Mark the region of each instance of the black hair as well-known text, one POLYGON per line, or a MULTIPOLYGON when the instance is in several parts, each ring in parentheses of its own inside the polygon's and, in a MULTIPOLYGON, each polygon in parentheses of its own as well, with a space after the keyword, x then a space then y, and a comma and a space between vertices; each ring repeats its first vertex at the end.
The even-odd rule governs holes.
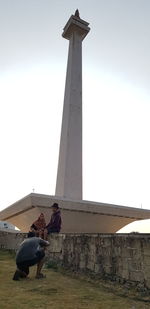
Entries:
POLYGON ((35 237, 35 233, 30 231, 29 231, 27 235, 28 238, 35 237))
POLYGON ((54 203, 51 207, 53 208, 57 208, 58 210, 59 206, 58 203, 54 203))

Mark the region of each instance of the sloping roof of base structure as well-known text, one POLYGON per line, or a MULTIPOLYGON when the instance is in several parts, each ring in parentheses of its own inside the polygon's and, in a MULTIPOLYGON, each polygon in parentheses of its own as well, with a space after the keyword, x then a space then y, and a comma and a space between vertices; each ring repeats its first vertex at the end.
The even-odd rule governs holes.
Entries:
POLYGON ((62 232, 83 232, 88 233, 92 232, 113 233, 128 224, 134 221, 139 220, 150 219, 150 210, 124 206, 120 206, 111 204, 94 202, 82 200, 83 201, 71 200, 67 199, 43 194, 32 193, 18 201, 6 208, 0 212, 0 220, 7 220, 15 225, 23 231, 28 231, 30 226, 40 213, 40 212, 44 212, 47 223, 50 218, 51 212, 50 206, 55 202, 58 202, 60 208, 62 213, 63 221, 63 225, 62 232))

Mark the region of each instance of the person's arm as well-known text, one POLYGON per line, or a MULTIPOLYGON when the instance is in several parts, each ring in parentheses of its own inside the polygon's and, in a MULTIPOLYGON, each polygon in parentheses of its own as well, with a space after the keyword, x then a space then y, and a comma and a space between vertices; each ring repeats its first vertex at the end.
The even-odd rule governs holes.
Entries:
POLYGON ((50 245, 51 244, 47 241, 40 238, 39 239, 39 245, 42 247, 46 247, 50 245))
POLYGON ((50 228, 52 225, 52 220, 53 222, 52 217, 51 215, 51 218, 49 222, 46 226, 46 228, 50 228))

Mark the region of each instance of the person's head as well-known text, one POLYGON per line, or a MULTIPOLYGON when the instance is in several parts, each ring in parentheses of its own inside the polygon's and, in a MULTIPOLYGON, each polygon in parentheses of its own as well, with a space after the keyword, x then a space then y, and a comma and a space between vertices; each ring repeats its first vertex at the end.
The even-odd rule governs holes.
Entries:
POLYGON ((55 203, 51 206, 53 213, 57 212, 59 208, 58 203, 55 203))
POLYGON ((36 232, 30 231, 29 231, 27 235, 28 238, 31 238, 36 236, 35 233, 36 232))
POLYGON ((44 214, 42 212, 39 217, 39 219, 43 220, 44 218, 44 214))

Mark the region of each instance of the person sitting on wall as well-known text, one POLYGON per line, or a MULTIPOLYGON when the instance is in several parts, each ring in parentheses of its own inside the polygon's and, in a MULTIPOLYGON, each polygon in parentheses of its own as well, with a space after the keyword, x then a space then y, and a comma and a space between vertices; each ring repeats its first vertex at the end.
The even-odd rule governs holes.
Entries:
POLYGON ((43 213, 41 213, 37 220, 34 222, 33 223, 30 228, 30 230, 28 234, 29 237, 37 236, 38 237, 44 238, 44 230, 46 226, 46 223, 45 218, 43 213))
POLYGON ((46 278, 45 277, 41 272, 42 267, 44 262, 45 252, 46 247, 49 245, 49 242, 42 239, 38 237, 33 237, 25 239, 21 244, 16 255, 16 261, 17 269, 13 277, 13 280, 20 280, 20 278, 25 278, 28 276, 29 272, 29 267, 30 267, 37 264, 36 278, 38 279, 42 278, 46 278))
POLYGON ((44 239, 47 239, 47 234, 54 233, 59 233, 61 228, 61 221, 62 223, 61 217, 61 213, 59 207, 57 203, 55 203, 51 206, 52 210, 52 213, 50 221, 46 227, 44 231, 44 239))

